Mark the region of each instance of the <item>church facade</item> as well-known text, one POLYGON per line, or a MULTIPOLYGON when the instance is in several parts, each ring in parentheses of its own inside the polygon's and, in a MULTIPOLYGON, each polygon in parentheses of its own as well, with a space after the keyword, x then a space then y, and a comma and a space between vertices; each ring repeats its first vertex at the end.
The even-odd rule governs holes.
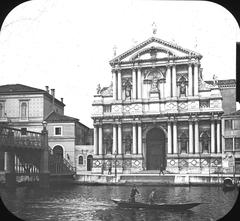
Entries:
POLYGON ((211 85, 202 80, 201 54, 155 37, 152 37, 112 59, 110 63, 112 70, 112 84, 108 87, 98 87, 97 92, 94 96, 92 118, 94 122, 94 140, 93 173, 105 173, 110 168, 117 173, 138 173, 146 170, 150 172, 162 169, 170 173, 207 173, 217 171, 222 162, 221 127, 221 116, 223 114, 222 97, 216 78, 211 85))

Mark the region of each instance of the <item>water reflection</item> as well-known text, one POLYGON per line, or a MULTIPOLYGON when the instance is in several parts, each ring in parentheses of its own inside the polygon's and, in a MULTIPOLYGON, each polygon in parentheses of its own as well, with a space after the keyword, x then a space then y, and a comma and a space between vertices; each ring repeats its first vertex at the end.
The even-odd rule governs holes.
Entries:
MULTIPOLYGON (((131 186, 83 186, 75 185, 66 187, 56 187, 45 190, 23 187, 17 188, 16 191, 9 191, 5 189, 0 189, 1 197, 8 209, 19 217, 25 220, 84 220, 88 221, 95 220, 113 221, 124 220, 124 221, 131 220, 151 221, 160 220, 182 220, 186 221, 191 220, 217 220, 226 214, 233 206, 236 200, 238 194, 238 190, 224 193, 221 188, 215 187, 163 187, 165 186, 154 187, 156 189, 159 203, 197 202, 202 202, 203 204, 196 207, 191 210, 181 212, 175 211, 170 212, 161 210, 137 209, 126 209, 120 208, 110 200, 114 198, 128 199, 131 186)), ((148 196, 153 187, 150 186, 138 186, 141 196, 137 196, 136 200, 139 201, 147 202, 148 196)))

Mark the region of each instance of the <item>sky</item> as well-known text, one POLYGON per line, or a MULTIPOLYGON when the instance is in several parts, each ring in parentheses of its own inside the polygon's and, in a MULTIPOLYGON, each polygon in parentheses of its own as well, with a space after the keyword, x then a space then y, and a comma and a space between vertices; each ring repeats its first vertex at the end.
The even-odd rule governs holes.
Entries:
POLYGON ((64 97, 65 109, 65 115, 78 118, 84 124, 89 127, 93 127, 93 122, 91 118, 91 106, 98 82, 102 86, 109 86, 112 80, 111 69, 109 62, 113 57, 113 49, 116 45, 117 56, 122 53, 152 36, 152 23, 155 22, 157 26, 157 33, 155 37, 178 44, 183 47, 197 52, 204 56, 201 61, 204 80, 211 80, 214 73, 220 79, 236 79, 236 42, 240 40, 240 29, 234 17, 223 7, 214 3, 205 1, 158 1, 136 0, 92 0, 88 1, 78 0, 33 0, 19 5, 10 12, 3 23, 0 34, 0 65, 1 85, 8 84, 22 84, 42 89, 48 86, 55 89, 56 98, 64 97))

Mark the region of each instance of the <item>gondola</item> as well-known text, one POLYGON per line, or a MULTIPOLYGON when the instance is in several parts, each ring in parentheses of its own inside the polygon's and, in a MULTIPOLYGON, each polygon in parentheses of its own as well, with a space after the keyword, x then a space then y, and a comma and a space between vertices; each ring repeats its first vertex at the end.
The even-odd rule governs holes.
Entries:
POLYGON ((202 203, 184 203, 168 204, 164 203, 158 204, 153 204, 138 202, 134 202, 134 203, 127 201, 117 199, 113 199, 111 200, 119 206, 123 208, 138 208, 151 209, 155 209, 172 210, 187 210, 197 206, 201 204, 202 203))
POLYGON ((229 178, 225 178, 223 182, 223 191, 230 191, 234 190, 237 186, 236 183, 235 185, 232 179, 228 177, 229 178))

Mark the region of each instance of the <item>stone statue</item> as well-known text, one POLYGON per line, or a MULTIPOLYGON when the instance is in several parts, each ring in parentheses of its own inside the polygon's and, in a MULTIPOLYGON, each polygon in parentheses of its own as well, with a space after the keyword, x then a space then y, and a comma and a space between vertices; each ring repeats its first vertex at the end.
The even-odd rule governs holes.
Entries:
POLYGON ((154 76, 152 81, 151 90, 152 91, 158 91, 158 78, 155 76, 154 76))
POLYGON ((185 96, 186 92, 186 87, 184 82, 182 81, 180 85, 180 94, 184 94, 185 96))
POLYGON ((125 151, 126 153, 130 153, 131 151, 131 137, 129 136, 126 137, 125 146, 125 151))
POLYGON ((101 87, 99 83, 97 86, 97 94, 100 94, 101 90, 101 87))
POLYGON ((157 32, 157 27, 155 22, 153 22, 152 27, 153 34, 156 34, 157 32))
POLYGON ((124 85, 125 91, 125 97, 126 99, 129 98, 131 99, 131 93, 132 85, 128 77, 127 80, 126 80, 124 85))
POLYGON ((217 86, 217 81, 218 83, 217 78, 217 77, 214 73, 213 78, 213 86, 217 86))

